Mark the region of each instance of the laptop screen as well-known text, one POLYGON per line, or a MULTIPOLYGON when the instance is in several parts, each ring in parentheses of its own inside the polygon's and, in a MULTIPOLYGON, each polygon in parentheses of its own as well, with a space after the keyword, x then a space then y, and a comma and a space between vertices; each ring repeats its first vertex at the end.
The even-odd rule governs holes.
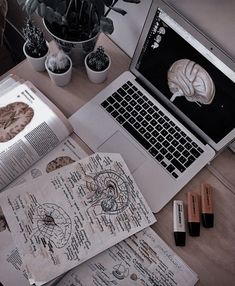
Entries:
POLYGON ((217 143, 235 128, 235 118, 234 114, 235 108, 235 95, 234 72, 228 68, 221 62, 208 50, 166 14, 162 10, 158 9, 153 20, 136 64, 136 69, 142 77, 148 81, 155 90, 160 91, 161 97, 171 105, 179 114, 183 114, 183 118, 187 118, 203 132, 212 140, 217 143))

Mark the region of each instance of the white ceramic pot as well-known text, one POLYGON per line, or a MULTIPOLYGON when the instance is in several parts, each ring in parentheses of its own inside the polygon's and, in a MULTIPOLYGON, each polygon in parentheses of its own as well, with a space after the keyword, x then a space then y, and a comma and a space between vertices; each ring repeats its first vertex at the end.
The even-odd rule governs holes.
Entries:
POLYGON ((43 19, 43 23, 47 31, 54 39, 57 43, 70 58, 72 59, 73 65, 83 64, 84 63, 84 59, 87 54, 94 50, 94 48, 100 33, 97 33, 94 37, 84 41, 73 41, 65 40, 56 36, 50 29, 47 22, 43 19))
POLYGON ((26 49, 27 41, 26 41, 23 46, 23 51, 28 61, 31 65, 35 71, 45 71, 45 61, 49 53, 49 48, 47 53, 48 54, 46 54, 42 57, 37 58, 35 57, 31 57, 31 56, 27 54, 26 49))
POLYGON ((47 63, 48 57, 45 62, 45 67, 52 81, 58 86, 64 86, 68 84, 71 80, 72 74, 72 61, 68 55, 66 55, 70 63, 69 69, 66 72, 62 73, 55 73, 50 70, 47 65, 47 63))
POLYGON ((109 55, 107 53, 106 55, 108 56, 109 60, 109 64, 107 68, 105 70, 99 71, 92 70, 87 64, 87 59, 92 52, 85 57, 85 64, 87 75, 90 81, 97 84, 100 83, 104 82, 106 80, 108 73, 108 71, 111 65, 111 59, 109 55))

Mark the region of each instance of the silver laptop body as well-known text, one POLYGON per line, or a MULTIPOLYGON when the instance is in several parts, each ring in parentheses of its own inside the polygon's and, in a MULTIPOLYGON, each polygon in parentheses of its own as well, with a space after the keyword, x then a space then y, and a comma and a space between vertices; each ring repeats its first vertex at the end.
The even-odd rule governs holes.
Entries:
POLYGON ((139 187, 154 213, 158 212, 167 203, 207 164, 235 137, 235 121, 232 108, 235 104, 235 73, 234 62, 172 7, 162 1, 153 1, 135 52, 129 71, 125 72, 80 109, 71 116, 70 120, 76 132, 93 151, 119 153, 123 156, 139 187))

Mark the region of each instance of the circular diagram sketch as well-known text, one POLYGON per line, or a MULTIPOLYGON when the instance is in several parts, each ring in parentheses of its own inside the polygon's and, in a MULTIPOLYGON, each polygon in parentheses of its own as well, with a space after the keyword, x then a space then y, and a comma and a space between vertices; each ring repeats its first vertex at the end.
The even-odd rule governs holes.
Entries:
POLYGON ((0 142, 6 142, 10 140, 16 136, 18 134, 29 124, 32 119, 34 115, 34 113, 33 109, 23 102, 14 102, 0 108, 0 142))
POLYGON ((46 172, 48 173, 60 168, 67 165, 72 163, 76 161, 74 160, 68 156, 60 156, 62 157, 58 157, 47 164, 46 168, 46 172))
POLYGON ((194 102, 198 102, 204 104, 210 104, 214 98, 215 92, 215 86, 213 81, 207 71, 198 64, 188 59, 182 59, 173 63, 169 70, 167 75, 168 79, 168 85, 170 90, 173 95, 170 100, 173 102, 176 97, 183 96, 189 101, 194 102))
POLYGON ((56 248, 60 248, 64 247, 67 243, 70 237, 72 229, 72 222, 70 218, 66 212, 59 206, 55 204, 47 203, 38 206, 36 211, 37 219, 36 217, 37 223, 37 229, 43 237, 43 238, 48 240, 54 244, 56 248))
POLYGON ((90 203, 92 203, 92 207, 100 206, 102 212, 108 214, 117 214, 124 211, 128 207, 129 203, 129 185, 127 181, 119 174, 113 171, 104 171, 100 172, 91 179, 86 181, 86 185, 89 190, 94 193, 90 198, 90 203))

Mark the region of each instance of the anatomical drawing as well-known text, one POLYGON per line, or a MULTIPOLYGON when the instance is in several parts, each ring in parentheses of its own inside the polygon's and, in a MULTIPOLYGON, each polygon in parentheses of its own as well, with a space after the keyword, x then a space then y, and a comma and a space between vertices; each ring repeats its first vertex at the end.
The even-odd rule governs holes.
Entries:
POLYGON ((56 248, 60 248, 64 247, 67 243, 70 237, 72 229, 72 223, 70 218, 66 212, 59 206, 55 204, 49 203, 45 203, 38 206, 36 210, 36 213, 33 218, 36 223, 36 231, 33 236, 38 236, 43 237, 46 241, 50 241, 56 248))
POLYGON ((74 160, 68 156, 60 156, 62 157, 58 157, 47 164, 46 171, 48 173, 60 168, 67 165, 72 163, 76 161, 74 160))
POLYGON ((181 96, 185 96, 186 99, 191 102, 195 102, 203 104, 210 104, 213 100, 215 93, 215 86, 213 81, 207 71, 198 64, 188 59, 180 59, 172 64, 168 72, 167 76, 169 89, 173 95, 170 100, 173 102, 177 97, 181 96))
POLYGON ((33 109, 23 102, 14 102, 0 108, 0 142, 6 142, 10 140, 16 136, 18 134, 29 124, 32 119, 34 115, 34 113, 33 109))
POLYGON ((111 171, 102 171, 98 173, 93 177, 89 176, 86 177, 86 186, 90 193, 89 202, 92 208, 99 210, 95 212, 98 214, 107 214, 109 215, 118 214, 124 211, 129 205, 130 200, 129 197, 130 188, 129 184, 125 178, 117 172, 111 171))

